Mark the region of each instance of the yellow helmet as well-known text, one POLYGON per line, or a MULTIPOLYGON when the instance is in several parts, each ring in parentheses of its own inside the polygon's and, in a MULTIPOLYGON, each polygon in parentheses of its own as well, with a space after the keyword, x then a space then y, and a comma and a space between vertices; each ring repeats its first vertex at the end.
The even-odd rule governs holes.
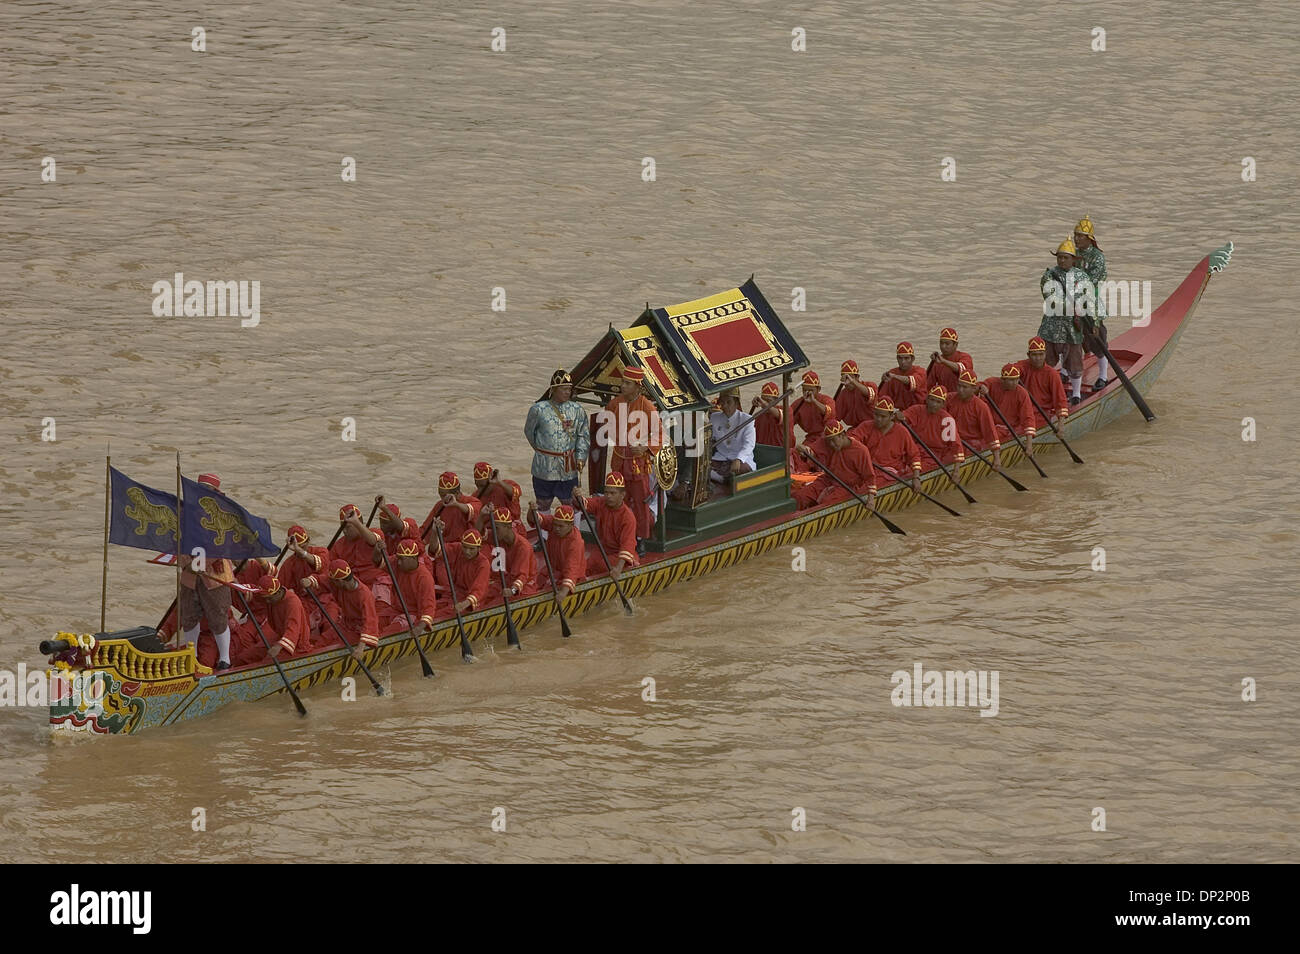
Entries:
POLYGON ((1094 228, 1089 216, 1085 215, 1075 226, 1074 231, 1091 237, 1095 237, 1094 228))
POLYGON ((1068 238, 1060 244, 1055 251, 1054 254, 1058 255, 1064 253, 1068 254, 1075 257, 1079 257, 1076 247, 1073 242, 1072 238, 1068 238))

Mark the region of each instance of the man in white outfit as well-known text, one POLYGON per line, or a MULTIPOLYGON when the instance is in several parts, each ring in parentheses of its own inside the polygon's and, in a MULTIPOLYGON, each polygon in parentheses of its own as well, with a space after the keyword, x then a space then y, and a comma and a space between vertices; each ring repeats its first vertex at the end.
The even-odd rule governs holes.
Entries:
POLYGON ((740 388, 734 388, 721 393, 719 400, 721 410, 710 413, 711 432, 713 436, 713 452, 711 458, 711 480, 718 483, 724 482, 728 476, 754 471, 755 430, 752 424, 740 410, 740 388))

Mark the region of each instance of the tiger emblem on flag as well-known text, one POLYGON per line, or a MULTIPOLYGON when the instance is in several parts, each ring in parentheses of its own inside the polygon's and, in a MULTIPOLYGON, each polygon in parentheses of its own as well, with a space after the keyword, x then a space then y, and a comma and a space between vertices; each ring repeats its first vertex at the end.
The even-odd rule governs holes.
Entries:
POLYGON ((123 509, 124 516, 137 523, 134 533, 139 536, 151 536, 150 526, 154 524, 158 525, 160 533, 174 535, 177 531, 177 517, 175 511, 168 507, 149 502, 143 490, 138 487, 129 487, 125 493, 132 504, 123 509))
POLYGON ((199 502, 200 507, 208 514, 198 521, 203 528, 214 534, 213 542, 214 546, 224 546, 227 534, 232 534, 234 542, 256 543, 258 539, 257 534, 248 527, 236 514, 220 509, 214 497, 202 497, 199 502))

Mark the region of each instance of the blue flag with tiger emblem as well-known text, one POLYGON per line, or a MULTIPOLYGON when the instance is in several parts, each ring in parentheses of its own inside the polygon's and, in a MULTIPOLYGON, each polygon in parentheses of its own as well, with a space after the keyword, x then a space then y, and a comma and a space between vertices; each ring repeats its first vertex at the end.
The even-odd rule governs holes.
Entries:
POLYGON ((182 516, 181 539, 183 553, 191 555, 195 547, 202 547, 206 559, 223 558, 240 559, 273 556, 279 554, 279 547, 274 544, 268 520, 253 515, 222 493, 188 478, 182 478, 182 516))
POLYGON ((154 489, 130 479, 116 469, 110 467, 110 525, 109 542, 120 545, 171 553, 176 552, 177 502, 175 495, 154 489))

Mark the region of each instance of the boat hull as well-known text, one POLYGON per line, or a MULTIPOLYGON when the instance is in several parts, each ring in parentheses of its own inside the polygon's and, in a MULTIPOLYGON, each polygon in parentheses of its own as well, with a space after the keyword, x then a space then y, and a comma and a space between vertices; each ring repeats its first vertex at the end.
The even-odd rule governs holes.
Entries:
MULTIPOLYGON (((234 702, 258 700, 285 691, 284 682, 273 664, 219 675, 206 673, 190 664, 191 674, 159 671, 157 661, 127 645, 107 653, 111 640, 101 644, 93 674, 99 691, 65 696, 51 704, 50 727, 57 733, 128 734, 205 716, 234 702)), ((668 587, 869 518, 861 504, 853 501, 779 517, 683 551, 675 552, 626 573, 622 578, 624 592, 631 598, 646 597, 668 587)), ((1161 374, 1212 274, 1224 266, 1232 250, 1229 244, 1201 261, 1144 326, 1131 328, 1110 341, 1111 352, 1124 364, 1138 392, 1147 393, 1161 374)), ((347 676, 361 677, 360 667, 344 647, 283 661, 284 672, 299 692, 347 676)), ((1074 440, 1134 411, 1133 401, 1117 382, 1078 406, 1061 428, 1067 440, 1074 440)), ((617 596, 613 582, 608 577, 584 582, 564 603, 567 615, 578 617, 617 596)), ((512 602, 513 620, 520 631, 545 622, 557 611, 551 594, 545 593, 512 602)), ((471 641, 490 640, 505 632, 505 609, 498 605, 464 616, 465 633, 471 641)), ((385 638, 367 656, 367 664, 374 670, 416 653, 415 637, 406 633, 385 638)), ((909 487, 895 483, 881 490, 875 505, 884 513, 913 507, 922 499, 909 487)), ((453 647, 460 640, 455 617, 438 621, 432 633, 418 637, 426 653, 453 647)), ((944 473, 936 468, 923 476, 922 487, 931 496, 952 490, 944 473)), ((963 482, 977 482, 992 473, 987 463, 973 459, 963 466, 963 482)), ((1044 433, 1035 438, 1035 456, 1053 453, 1060 444, 1054 434, 1044 433)), ((1025 457, 1018 444, 1003 449, 1003 468, 1015 468, 1025 457)))

